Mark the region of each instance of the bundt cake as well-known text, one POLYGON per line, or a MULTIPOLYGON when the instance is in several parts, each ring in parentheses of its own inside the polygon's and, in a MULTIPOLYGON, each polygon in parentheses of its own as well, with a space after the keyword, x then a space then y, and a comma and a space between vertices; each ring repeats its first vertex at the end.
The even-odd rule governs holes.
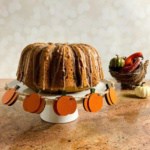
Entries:
POLYGON ((103 78, 103 73, 100 58, 96 49, 89 45, 85 44, 70 44, 64 43, 66 44, 55 43, 57 44, 51 43, 36 43, 26 46, 23 51, 21 55, 17 73, 17 80, 22 82, 29 87, 34 90, 52 93, 56 93, 64 91, 65 92, 75 92, 84 90, 94 86, 98 84, 103 78))

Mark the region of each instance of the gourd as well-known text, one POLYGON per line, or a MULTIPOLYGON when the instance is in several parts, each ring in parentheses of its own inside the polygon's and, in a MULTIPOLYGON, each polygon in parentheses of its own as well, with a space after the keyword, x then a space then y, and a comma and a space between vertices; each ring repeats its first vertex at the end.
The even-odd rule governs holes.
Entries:
POLYGON ((122 68, 125 64, 125 59, 123 57, 119 57, 117 54, 116 57, 115 57, 110 60, 109 67, 112 68, 122 68))
POLYGON ((143 82, 143 83, 135 88, 135 92, 134 90, 136 96, 142 98, 146 98, 150 96, 150 87, 143 84, 146 82, 143 82))

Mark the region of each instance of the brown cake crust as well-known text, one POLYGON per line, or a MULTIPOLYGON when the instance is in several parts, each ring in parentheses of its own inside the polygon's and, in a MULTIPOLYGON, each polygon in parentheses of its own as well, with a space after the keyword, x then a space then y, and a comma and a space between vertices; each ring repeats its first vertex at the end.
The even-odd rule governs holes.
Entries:
POLYGON ((40 91, 39 90, 51 93, 57 93, 61 91, 70 92, 75 92, 84 90, 97 85, 100 81, 104 78, 103 73, 100 57, 96 49, 89 45, 80 43, 78 44, 67 44, 55 43, 57 44, 51 43, 34 43, 25 47, 21 55, 17 73, 17 79, 32 89, 40 91))

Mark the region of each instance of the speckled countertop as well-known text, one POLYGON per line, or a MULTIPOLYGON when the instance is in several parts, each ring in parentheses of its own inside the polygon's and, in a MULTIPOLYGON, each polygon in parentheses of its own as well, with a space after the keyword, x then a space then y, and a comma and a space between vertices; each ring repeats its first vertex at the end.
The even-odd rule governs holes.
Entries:
MULTIPOLYGON (((118 94, 120 102, 115 106, 109 106, 105 104, 101 111, 97 113, 91 113, 85 112, 81 104, 78 104, 79 112, 79 118, 75 121, 70 123, 64 124, 53 124, 47 123, 41 120, 39 115, 27 113, 22 108, 22 104, 19 100, 14 106, 10 107, 4 106, 0 101, 0 150, 5 150, 9 149, 16 150, 61 150, 96 150, 150 150, 150 99, 138 99, 133 96, 131 91, 122 91, 118 90, 118 94)), ((12 80, 3 80, 3 78, 0 82, 0 99, 4 92, 3 86, 4 88, 5 83, 12 80)))

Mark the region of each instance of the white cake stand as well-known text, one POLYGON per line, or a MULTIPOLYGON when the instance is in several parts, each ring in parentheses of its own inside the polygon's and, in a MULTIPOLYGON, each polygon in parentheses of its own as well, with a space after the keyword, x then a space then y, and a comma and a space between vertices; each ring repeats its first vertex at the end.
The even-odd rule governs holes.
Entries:
MULTIPOLYGON (((41 119, 47 122, 54 123, 67 123, 73 121, 77 119, 79 115, 78 112, 78 107, 76 110, 73 114, 71 114, 64 116, 60 116, 55 113, 53 109, 53 101, 58 97, 62 95, 47 95, 40 93, 41 96, 44 97, 45 101, 46 101, 46 105, 43 111, 40 115, 41 119)), ((34 92, 33 90, 27 87, 27 86, 20 82, 16 80, 15 80, 7 84, 6 85, 6 89, 10 88, 14 88, 17 85, 21 87, 16 91, 19 93, 19 97, 18 100, 23 101, 26 94, 27 95, 28 95, 34 92)), ((97 92, 101 94, 102 95, 104 95, 106 88, 106 84, 113 84, 110 81, 104 80, 98 84, 95 88, 95 92, 97 92)), ((86 90, 84 91, 75 93, 67 94, 68 95, 72 96, 76 99, 77 103, 81 102, 81 101, 85 96, 85 95, 90 93, 90 90, 86 90)))

